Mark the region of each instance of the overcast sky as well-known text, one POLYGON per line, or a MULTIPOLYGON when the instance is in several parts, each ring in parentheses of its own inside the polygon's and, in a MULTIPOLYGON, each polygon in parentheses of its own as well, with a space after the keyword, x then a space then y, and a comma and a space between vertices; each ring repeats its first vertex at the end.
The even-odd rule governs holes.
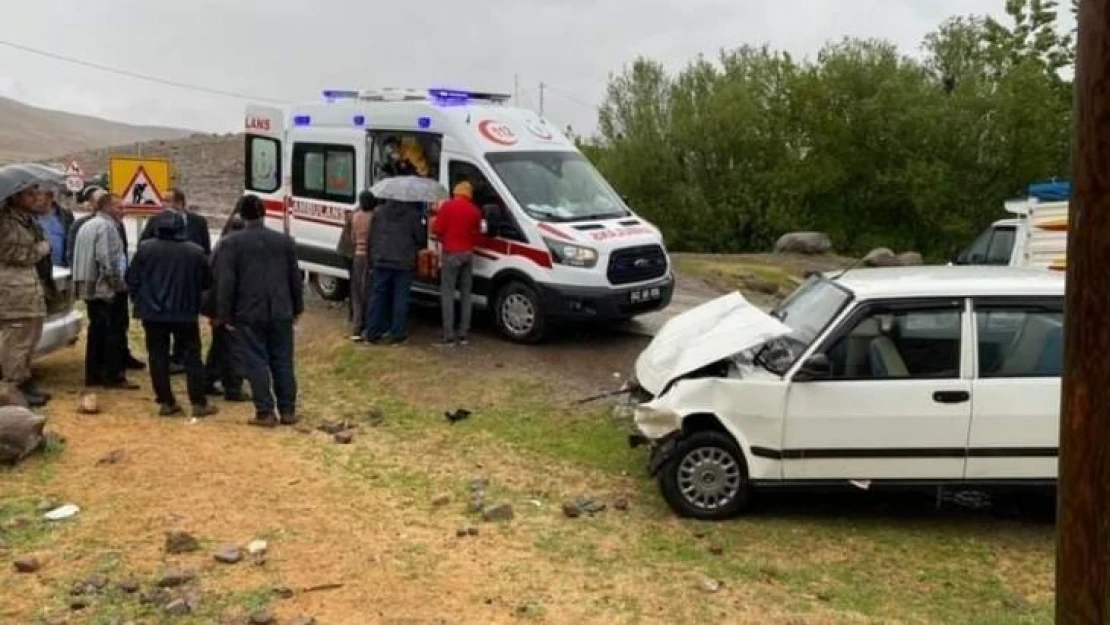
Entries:
MULTIPOLYGON (((723 47, 764 43, 802 55, 815 53, 826 41, 846 36, 885 38, 916 54, 923 36, 947 17, 959 14, 1001 14, 1005 0, 488 0, 463 2, 458 0, 98 0, 1 0, 0 40, 174 81, 283 100, 316 100, 321 88, 420 87, 442 84, 513 92, 514 73, 520 77, 521 103, 538 108, 538 82, 550 84, 545 102, 548 118, 581 131, 592 131, 608 74, 640 54, 678 68, 699 53, 714 55, 723 47)), ((120 121, 222 131, 240 128, 245 101, 144 82, 0 47, 0 94, 39 106, 99 116, 120 121)))

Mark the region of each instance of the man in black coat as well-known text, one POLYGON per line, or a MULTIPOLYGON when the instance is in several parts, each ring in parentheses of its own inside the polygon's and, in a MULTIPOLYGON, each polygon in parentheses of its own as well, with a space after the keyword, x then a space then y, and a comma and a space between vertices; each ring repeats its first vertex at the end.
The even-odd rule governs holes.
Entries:
POLYGON ((188 393, 194 417, 204 417, 217 413, 216 409, 207 403, 203 365, 201 361, 201 342, 198 320, 204 291, 211 286, 212 274, 206 256, 199 246, 183 240, 181 223, 175 219, 165 219, 158 224, 155 239, 141 242, 127 273, 128 289, 134 304, 136 316, 143 322, 150 361, 151 379, 162 416, 171 416, 182 413, 171 388, 169 365, 171 339, 180 347, 187 375, 188 393))
MULTIPOLYGON (((214 270, 213 283, 203 297, 201 314, 210 320, 212 337, 205 365, 207 394, 213 396, 223 396, 226 401, 235 402, 244 402, 249 400, 243 389, 243 377, 238 347, 233 334, 218 319, 216 299, 219 281, 218 267, 221 249, 221 245, 218 241, 214 247, 210 263, 214 270)), ((225 238, 231 234, 242 230, 245 225, 240 216, 234 215, 226 225, 221 236, 225 238)))
POLYGON ((250 384, 257 417, 250 424, 266 427, 276 427, 275 404, 282 424, 290 425, 297 422, 296 411, 297 386, 294 368, 294 325, 304 309, 302 279, 298 268, 293 241, 290 237, 264 227, 264 206, 258 196, 248 195, 240 199, 237 211, 246 223, 245 229, 221 240, 218 268, 217 305, 218 321, 235 334, 245 375, 250 384))

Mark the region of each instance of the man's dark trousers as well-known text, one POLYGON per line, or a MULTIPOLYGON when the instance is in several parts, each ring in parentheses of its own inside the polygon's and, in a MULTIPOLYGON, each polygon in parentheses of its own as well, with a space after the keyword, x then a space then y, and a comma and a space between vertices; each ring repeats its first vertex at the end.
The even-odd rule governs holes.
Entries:
POLYGON ((235 336, 226 328, 221 325, 215 325, 212 329, 212 339, 208 353, 206 367, 206 382, 209 388, 218 383, 222 384, 225 395, 233 395, 241 394, 243 380, 238 350, 235 344, 235 336))
POLYGON ((119 324, 113 319, 113 302, 109 300, 94 299, 85 301, 89 320, 86 350, 85 375, 85 385, 90 386, 99 386, 119 382, 124 378, 124 369, 123 352, 119 347, 119 341, 127 339, 118 335, 119 324))
POLYGON ((251 387, 252 397, 257 415, 274 415, 276 397, 276 410, 282 418, 291 418, 295 416, 297 389, 294 367, 294 333, 292 320, 235 325, 236 342, 243 367, 243 372, 251 387))
POLYGON ((148 322, 144 323, 151 378, 157 402, 162 405, 177 405, 171 385, 170 368, 170 339, 180 346, 186 370, 189 401, 194 406, 206 406, 204 367, 201 361, 201 342, 198 322, 148 322))

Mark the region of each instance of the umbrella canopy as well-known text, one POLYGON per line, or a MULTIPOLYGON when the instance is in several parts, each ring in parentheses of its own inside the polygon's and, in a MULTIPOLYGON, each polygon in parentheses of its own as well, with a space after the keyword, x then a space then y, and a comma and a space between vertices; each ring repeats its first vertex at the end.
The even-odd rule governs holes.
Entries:
POLYGON ((391 200, 405 202, 418 202, 431 203, 450 197, 445 187, 435 180, 418 176, 398 176, 385 179, 374 185, 370 190, 375 197, 381 200, 391 200))
POLYGON ((42 165, 34 163, 24 163, 0 167, 0 203, 28 188, 43 184, 60 184, 64 179, 64 172, 42 165))

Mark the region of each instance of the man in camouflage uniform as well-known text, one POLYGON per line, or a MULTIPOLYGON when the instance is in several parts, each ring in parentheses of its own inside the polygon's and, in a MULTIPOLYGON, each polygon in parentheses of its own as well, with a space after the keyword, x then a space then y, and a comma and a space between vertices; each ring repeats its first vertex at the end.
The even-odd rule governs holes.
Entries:
POLYGON ((46 311, 44 292, 36 267, 40 260, 50 254, 50 245, 35 219, 36 209, 41 205, 38 188, 31 187, 4 201, 0 209, 0 287, 4 300, 0 308, 0 366, 6 382, 18 388, 32 407, 41 407, 49 401, 50 396, 39 391, 31 378, 30 363, 42 334, 46 311))

